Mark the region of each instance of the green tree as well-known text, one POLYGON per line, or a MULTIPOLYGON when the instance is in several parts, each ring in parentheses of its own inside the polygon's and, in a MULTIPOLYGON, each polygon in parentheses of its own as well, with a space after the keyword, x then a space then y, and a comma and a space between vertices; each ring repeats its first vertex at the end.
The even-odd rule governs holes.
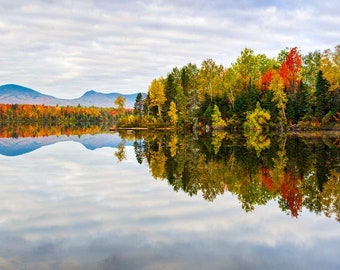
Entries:
POLYGON ((181 77, 182 93, 184 94, 178 93, 177 107, 182 122, 190 124, 196 127, 197 121, 197 112, 199 108, 198 93, 198 77, 199 71, 196 65, 189 63, 181 69, 181 77))
POLYGON ((320 69, 317 76, 316 91, 315 95, 316 97, 315 112, 316 116, 320 121, 327 112, 328 110, 327 101, 327 93, 329 89, 329 82, 323 77, 323 73, 320 69))
POLYGON ((321 59, 320 68, 323 72, 323 76, 329 83, 329 87, 327 95, 329 99, 330 103, 330 109, 333 114, 339 112, 340 104, 340 45, 337 45, 333 51, 327 50, 323 53, 321 59))
POLYGON ((164 112, 166 115, 170 108, 170 103, 173 102, 177 103, 178 98, 178 94, 181 90, 181 79, 181 75, 180 70, 176 67, 177 68, 173 68, 172 72, 170 72, 167 76, 165 80, 165 95, 166 101, 164 102, 163 109, 164 112))
POLYGON ((311 115, 313 114, 313 110, 315 102, 315 95, 316 87, 317 75, 320 68, 321 53, 318 51, 313 51, 315 52, 310 52, 302 57, 303 61, 303 64, 301 72, 302 77, 302 81, 304 85, 306 92, 306 106, 305 106, 308 114, 311 115))
POLYGON ((134 107, 134 113, 135 115, 139 115, 141 117, 143 113, 144 101, 142 93, 138 93, 135 100, 134 107))
POLYGON ((295 124, 299 121, 305 116, 308 111, 308 100, 306 88, 304 84, 300 82, 300 89, 296 93, 288 94, 287 99, 288 97, 287 104, 287 117, 291 122, 295 124))

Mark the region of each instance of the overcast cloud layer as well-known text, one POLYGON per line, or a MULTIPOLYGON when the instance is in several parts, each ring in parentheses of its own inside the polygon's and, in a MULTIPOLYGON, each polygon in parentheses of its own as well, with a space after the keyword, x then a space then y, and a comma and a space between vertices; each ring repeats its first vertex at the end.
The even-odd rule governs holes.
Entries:
POLYGON ((84 0, 80 1, 54 0, 0 0, 0 84, 15 83, 61 98, 76 98, 91 88, 100 92, 116 92, 127 93, 146 92, 152 79, 161 76, 165 76, 175 66, 180 67, 190 62, 199 66, 204 59, 211 58, 220 65, 228 66, 234 62, 244 48, 251 48, 257 53, 264 53, 271 57, 276 56, 278 52, 286 47, 298 46, 303 53, 318 50, 332 49, 340 43, 340 1, 336 0, 258 0, 216 1, 194 0, 159 1, 105 0, 84 0))

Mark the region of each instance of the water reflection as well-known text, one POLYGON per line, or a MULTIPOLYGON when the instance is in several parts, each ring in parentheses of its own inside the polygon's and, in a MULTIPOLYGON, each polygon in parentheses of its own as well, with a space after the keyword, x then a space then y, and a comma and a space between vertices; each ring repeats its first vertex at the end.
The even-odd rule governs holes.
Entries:
POLYGON ((42 145, 42 141, 51 137, 1 138, 0 143, 6 142, 6 146, 38 144, 43 146, 15 155, 0 155, 1 184, 0 189, 0 269, 116 269, 120 270, 151 269, 340 269, 338 255, 340 236, 339 224, 336 220, 339 212, 339 150, 336 137, 289 137, 277 139, 270 137, 270 147, 254 149, 245 138, 230 134, 218 135, 198 141, 190 136, 167 133, 161 135, 154 133, 133 134, 125 133, 119 134, 67 135, 52 136, 54 143, 42 145), (296 208, 299 218, 291 218, 279 210, 278 205, 291 216, 296 208), (283 196, 292 190, 294 195, 283 196), (244 209, 253 211, 246 212, 240 207, 240 202, 244 209), (325 213, 335 218, 326 218, 325 213), (328 184, 333 180, 338 184, 328 184), (291 197, 294 203, 288 204, 291 197))
MULTIPOLYGON (((325 136, 314 134, 298 134, 287 136, 269 136, 261 134, 255 138, 242 136, 225 132, 217 132, 211 137, 199 141, 190 136, 183 136, 173 133, 167 133, 158 136, 154 133, 137 133, 135 138, 130 134, 121 132, 122 142, 126 140, 133 140, 137 162, 142 163, 145 159, 149 165, 152 176, 157 179, 166 179, 175 191, 181 190, 192 196, 201 191, 204 199, 212 201, 219 195, 229 192, 237 196, 244 210, 251 211, 258 205, 264 205, 272 200, 276 200, 280 209, 296 218, 304 207, 316 213, 323 213, 340 221, 340 142, 337 134, 329 134, 325 136)), ((123 148, 121 144, 117 155, 122 159, 123 148)))
POLYGON ((30 124, 18 123, 0 123, 0 138, 21 138, 34 137, 57 136, 66 135, 64 136, 76 135, 80 136, 86 134, 96 134, 106 132, 109 130, 109 126, 105 125, 96 125, 85 123, 80 123, 76 125, 63 124, 57 125, 52 125, 47 124, 43 125, 39 123, 30 124))
MULTIPOLYGON (((100 148, 107 147, 113 148, 120 144, 121 140, 118 134, 112 134, 107 126, 90 125, 66 126, 46 126, 29 124, 25 125, 16 125, 0 126, 0 154, 8 156, 16 156, 31 152, 43 147, 60 142, 72 141, 80 143, 88 149, 93 150, 100 148)), ((128 142, 125 142, 125 145, 132 145, 128 142)))

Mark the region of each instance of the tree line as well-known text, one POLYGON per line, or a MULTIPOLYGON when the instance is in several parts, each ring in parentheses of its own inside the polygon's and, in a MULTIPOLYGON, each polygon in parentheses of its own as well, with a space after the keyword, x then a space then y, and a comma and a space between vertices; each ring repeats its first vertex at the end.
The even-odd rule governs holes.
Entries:
POLYGON ((74 106, 51 106, 41 105, 19 104, 0 104, 0 123, 19 123, 24 124, 36 123, 54 125, 66 125, 64 124, 72 125, 82 123, 101 123, 112 124, 115 118, 115 111, 111 108, 88 107, 74 106))
POLYGON ((116 99, 115 104, 120 110, 120 120, 118 125, 128 127, 178 127, 199 130, 224 129, 228 128, 233 129, 243 128, 251 130, 301 128, 338 128, 340 124, 340 44, 332 50, 316 51, 302 55, 297 47, 282 49, 276 57, 270 58, 263 54, 255 54, 253 50, 247 48, 242 51, 240 56, 227 68, 216 63, 211 59, 204 60, 199 68, 194 64, 190 63, 180 68, 176 67, 165 76, 153 79, 148 88, 147 95, 138 94, 135 104, 133 114, 126 114, 124 110, 124 99, 116 99))

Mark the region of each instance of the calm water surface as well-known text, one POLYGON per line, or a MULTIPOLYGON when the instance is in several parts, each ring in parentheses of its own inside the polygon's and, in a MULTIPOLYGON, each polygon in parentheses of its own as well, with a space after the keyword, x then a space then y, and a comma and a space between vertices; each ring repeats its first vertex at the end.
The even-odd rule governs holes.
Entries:
MULTIPOLYGON (((0 170, 1 174, 0 195, 0 269, 210 269, 340 269, 340 225, 333 213, 328 218, 321 210, 318 214, 302 206, 297 217, 279 207, 281 202, 276 195, 262 204, 257 202, 252 211, 245 211, 237 192, 228 192, 226 187, 210 200, 204 199, 206 191, 199 188, 191 193, 183 187, 176 192, 175 184, 165 178, 153 162, 160 163, 159 158, 154 160, 144 143, 144 158, 136 160, 136 146, 142 145, 141 141, 125 140, 124 150, 118 134, 100 134, 94 135, 29 138, 0 138, 0 170)), ((174 157, 173 149, 169 156, 174 157)))

